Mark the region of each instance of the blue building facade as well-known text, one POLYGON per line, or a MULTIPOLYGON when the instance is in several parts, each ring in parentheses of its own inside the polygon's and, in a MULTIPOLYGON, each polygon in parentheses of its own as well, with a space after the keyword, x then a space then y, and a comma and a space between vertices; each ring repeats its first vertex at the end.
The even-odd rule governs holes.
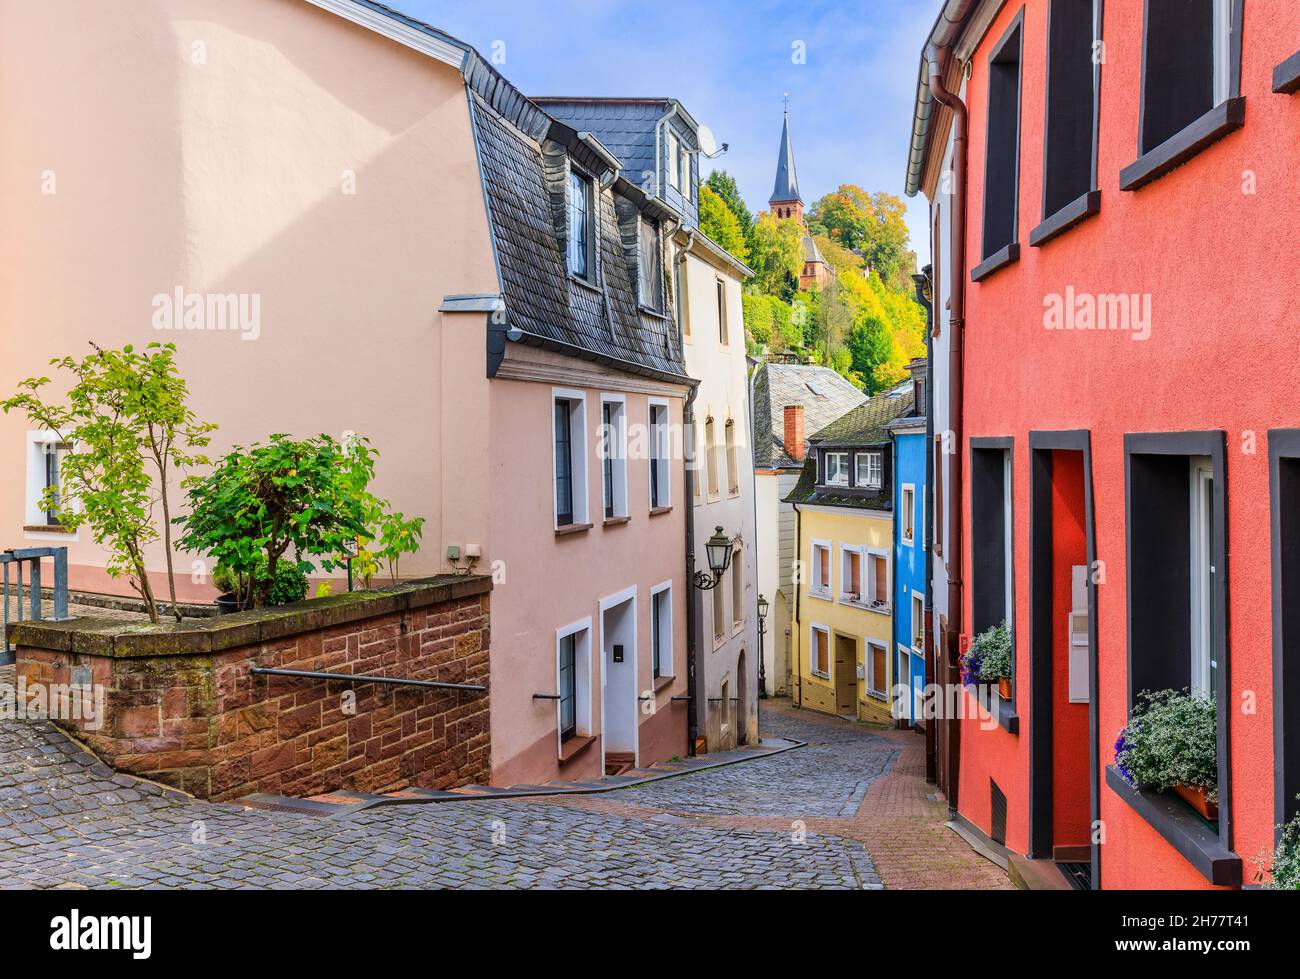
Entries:
POLYGON ((896 706, 895 715, 900 722, 915 723, 922 719, 925 683, 924 628, 927 602, 926 519, 928 438, 926 419, 926 365, 923 359, 910 364, 915 394, 913 412, 897 419, 890 426, 894 442, 893 498, 895 503, 893 558, 894 567, 893 646, 896 706))

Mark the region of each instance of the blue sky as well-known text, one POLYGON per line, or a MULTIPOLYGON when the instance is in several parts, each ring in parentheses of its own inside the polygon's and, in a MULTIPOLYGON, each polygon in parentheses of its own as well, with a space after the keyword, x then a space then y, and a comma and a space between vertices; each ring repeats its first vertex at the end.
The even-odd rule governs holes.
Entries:
MULTIPOLYGON (((792 132, 801 191, 808 204, 845 182, 901 196, 921 46, 938 10, 940 0, 858 0, 854 2, 770 0, 630 3, 594 0, 386 0, 391 5, 471 43, 489 58, 494 50, 504 50, 503 74, 528 95, 675 96, 731 150, 713 164, 734 174, 751 211, 764 210, 771 194, 780 133, 783 94, 789 92, 792 132), (806 64, 793 63, 794 42, 805 42, 806 64)), ((921 196, 907 200, 913 247, 926 262, 926 204, 921 196)))

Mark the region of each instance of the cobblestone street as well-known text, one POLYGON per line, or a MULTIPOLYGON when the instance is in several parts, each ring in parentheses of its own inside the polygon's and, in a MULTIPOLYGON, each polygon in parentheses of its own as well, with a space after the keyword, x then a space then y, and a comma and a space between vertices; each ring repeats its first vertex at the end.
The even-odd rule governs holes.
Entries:
POLYGON ((942 824, 947 808, 925 796, 925 784, 913 771, 921 740, 916 734, 876 731, 775 703, 763 714, 763 734, 809 741, 808 746, 763 759, 594 796, 375 807, 341 820, 199 802, 155 785, 117 774, 45 723, 0 720, 0 888, 115 887, 178 888, 809 888, 844 889, 927 886, 1009 887, 1003 873, 974 854, 942 824))

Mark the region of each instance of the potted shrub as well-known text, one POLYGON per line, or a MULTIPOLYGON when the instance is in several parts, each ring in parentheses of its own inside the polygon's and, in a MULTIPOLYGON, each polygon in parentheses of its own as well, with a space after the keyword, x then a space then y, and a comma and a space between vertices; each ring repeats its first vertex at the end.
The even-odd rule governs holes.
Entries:
POLYGON ((1171 789, 1205 818, 1212 821, 1218 819, 1217 710, 1213 700, 1192 695, 1189 691, 1164 690, 1157 692, 1142 692, 1130 722, 1121 732, 1115 746, 1117 767, 1121 775, 1135 787, 1164 792, 1171 789))
POLYGON ((997 683, 1001 699, 1011 700, 1013 695, 1011 681, 1011 639, 1005 621, 977 636, 961 660, 963 683, 997 683))
POLYGON ((1281 835, 1272 856, 1271 867, 1265 867, 1263 859, 1253 861, 1260 867, 1256 879, 1261 881, 1266 868, 1273 879, 1267 885, 1270 889, 1283 890, 1300 890, 1300 814, 1282 827, 1281 835))

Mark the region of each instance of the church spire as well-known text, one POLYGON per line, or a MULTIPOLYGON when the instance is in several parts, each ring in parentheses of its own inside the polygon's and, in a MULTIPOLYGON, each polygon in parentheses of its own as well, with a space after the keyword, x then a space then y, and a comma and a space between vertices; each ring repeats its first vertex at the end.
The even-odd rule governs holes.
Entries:
POLYGON ((786 105, 774 189, 768 204, 803 204, 799 191, 795 165, 789 129, 789 115, 788 111, 789 97, 788 92, 784 100, 786 105))

